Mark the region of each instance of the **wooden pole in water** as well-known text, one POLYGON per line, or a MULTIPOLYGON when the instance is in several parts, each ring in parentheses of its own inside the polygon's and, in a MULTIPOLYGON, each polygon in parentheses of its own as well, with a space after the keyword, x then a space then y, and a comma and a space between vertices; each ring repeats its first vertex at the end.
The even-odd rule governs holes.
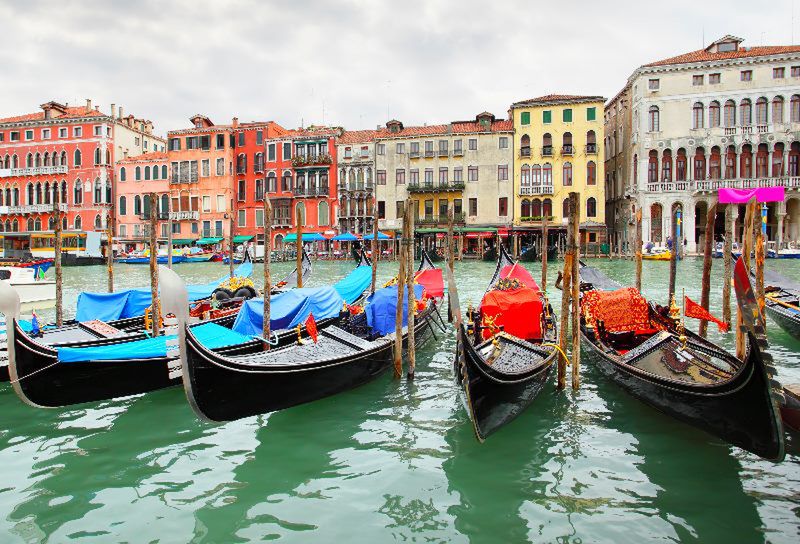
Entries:
POLYGON ((642 220, 642 211, 640 207, 636 212, 635 218, 636 222, 635 237, 635 282, 635 286, 638 291, 641 291, 642 279, 642 220))
MULTIPOLYGON (((572 281, 573 261, 575 258, 575 253, 574 249, 576 245, 574 238, 574 231, 572 227, 573 215, 570 210, 568 218, 569 222, 567 232, 569 241, 566 252, 564 255, 564 263, 562 277, 562 297, 559 344, 562 352, 566 354, 567 346, 567 330, 570 322, 569 317, 572 292, 572 281)), ((564 389, 566 386, 566 367, 567 361, 561 356, 558 363, 558 372, 557 385, 558 389, 564 389)), ((572 202, 570 199, 570 206, 572 202)))
POLYGON ((296 284, 297 288, 303 288, 302 259, 302 254, 303 250, 302 241, 302 214, 299 206, 296 210, 295 218, 296 224, 296 265, 297 277, 296 284))
POLYGON ((760 313, 764 317, 765 307, 764 268, 765 251, 764 240, 764 236, 766 228, 767 212, 767 208, 766 204, 761 204, 760 209, 756 208, 754 215, 758 215, 758 221, 754 221, 754 228, 755 268, 755 287, 756 297, 760 313))
POLYGON ((407 251, 409 235, 407 230, 408 226, 408 210, 404 208, 403 219, 403 225, 399 242, 398 240, 399 249, 398 253, 399 267, 396 284, 398 289, 397 295, 395 337, 394 354, 394 372, 395 378, 400 378, 402 374, 402 346, 403 342, 402 335, 403 309, 404 289, 405 271, 407 260, 407 251))
POLYGON ((113 210, 113 205, 109 208, 109 213, 107 227, 107 250, 106 254, 107 266, 107 287, 110 294, 114 289, 114 270, 113 265, 114 261, 113 248, 113 238, 114 230, 112 218, 113 210))
MULTIPOLYGON (((571 328, 572 338, 572 377, 571 381, 573 390, 578 390, 580 383, 580 377, 579 373, 580 367, 580 306, 579 287, 580 283, 579 272, 580 250, 579 246, 574 248, 574 255, 572 261, 571 294, 572 316, 571 328)), ((570 192, 570 210, 572 233, 573 240, 578 240, 580 235, 580 204, 579 193, 575 192, 570 192)))
POLYGON ((722 294, 722 307, 723 321, 730 325, 732 320, 730 300, 731 296, 732 268, 732 245, 734 236, 732 226, 734 205, 726 204, 725 208, 723 253, 724 271, 722 294))
POLYGON ((63 323, 63 315, 62 262, 62 223, 60 207, 60 190, 57 186, 54 193, 53 212, 55 218, 54 235, 54 259, 55 277, 56 299, 55 303, 56 319, 56 325, 60 327, 63 323))
MULTIPOLYGON (((232 211, 230 219, 229 230, 229 239, 228 243, 229 251, 229 274, 231 278, 234 276, 234 240, 235 220, 234 215, 236 214, 232 211)), ((233 205, 232 208, 233 211, 233 205)))
MULTIPOLYGON (((447 248, 447 265, 450 271, 450 275, 454 273, 454 266, 455 252, 453 234, 454 212, 453 207, 451 204, 448 208, 448 214, 447 219, 448 221, 447 236, 448 243, 447 248)), ((454 317, 452 311, 451 293, 448 288, 448 322, 452 323, 454 317)))
POLYGON ((374 232, 373 236, 372 253, 372 266, 371 289, 372 294, 376 291, 377 271, 378 260, 380 257, 380 253, 378 232, 378 219, 377 208, 373 205, 373 228, 374 232))
POLYGON ((169 199, 170 204, 168 205, 168 209, 166 210, 167 216, 168 227, 167 246, 168 264, 168 268, 172 269, 173 265, 173 223, 172 214, 170 210, 171 206, 171 199, 169 199))
POLYGON ((548 221, 546 217, 542 220, 542 241, 540 250, 542 253, 542 264, 541 287, 546 294, 547 290, 547 278, 548 256, 548 221))
MULTIPOLYGON (((710 286, 711 278, 710 278, 712 263, 712 252, 714 236, 714 225, 716 216, 717 204, 713 204, 708 210, 706 219, 704 249, 704 254, 703 269, 701 281, 701 306, 708 311, 710 303, 710 286)), ((708 321, 704 320, 700 320, 699 327, 699 334, 703 337, 707 336, 708 321)))
MULTIPOLYGON (((750 254, 752 250, 752 236, 757 203, 754 198, 747 206, 745 218, 745 222, 742 239, 742 258, 747 272, 749 273, 750 269, 750 254)), ((743 360, 746 354, 745 336, 743 330, 743 316, 740 309, 737 304, 736 344, 736 354, 739 359, 743 360)))
POLYGON ((675 297, 678 253, 677 238, 677 232, 678 228, 677 223, 677 206, 673 206, 670 211, 672 247, 670 254, 669 283, 668 299, 667 304, 668 306, 675 297))
POLYGON ((158 293, 157 259, 158 255, 157 234, 158 225, 157 202, 157 198, 155 193, 149 193, 150 207, 150 234, 149 238, 150 254, 150 263, 149 261, 151 280, 151 299, 152 337, 158 336, 160 331, 159 322, 159 317, 161 314, 158 293))
POLYGON ((407 204, 408 210, 408 218, 410 238, 412 244, 409 249, 408 256, 408 267, 406 272, 408 292, 407 343, 407 352, 409 368, 407 378, 413 381, 415 372, 415 322, 416 302, 414 289, 415 279, 415 254, 413 245, 414 221, 414 215, 411 208, 413 200, 409 199, 407 204))
MULTIPOLYGON (((264 279, 263 302, 264 306, 263 315, 263 326, 262 335, 266 340, 270 340, 271 330, 271 291, 272 287, 271 276, 271 248, 272 226, 272 210, 270 198, 265 193, 264 198, 264 224, 263 228, 264 242, 264 279)), ((270 349, 270 344, 266 343, 266 349, 270 349)))

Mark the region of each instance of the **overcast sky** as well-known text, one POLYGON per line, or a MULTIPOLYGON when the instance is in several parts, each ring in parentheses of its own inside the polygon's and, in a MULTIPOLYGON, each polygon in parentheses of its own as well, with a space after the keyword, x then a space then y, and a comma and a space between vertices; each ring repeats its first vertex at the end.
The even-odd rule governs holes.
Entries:
POLYGON ((792 20, 792 2, 800 18, 800 5, 794 0, 775 0, 767 10, 761 2, 690 0, 613 2, 576 0, 544 3, 536 0, 341 0, 337 1, 197 0, 86 1, 0 0, 0 117, 32 112, 49 99, 77 104, 90 97, 107 112, 111 103, 122 105, 127 113, 153 120, 159 133, 188 126, 188 117, 201 112, 222 125, 236 115, 243 121, 272 119, 287 127, 325 123, 353 129, 373 128, 391 116, 409 125, 467 119, 486 109, 502 117, 511 102, 550 93, 614 95, 638 65, 700 48, 704 34, 706 43, 729 33, 745 39, 745 45, 790 44, 800 29, 792 20))

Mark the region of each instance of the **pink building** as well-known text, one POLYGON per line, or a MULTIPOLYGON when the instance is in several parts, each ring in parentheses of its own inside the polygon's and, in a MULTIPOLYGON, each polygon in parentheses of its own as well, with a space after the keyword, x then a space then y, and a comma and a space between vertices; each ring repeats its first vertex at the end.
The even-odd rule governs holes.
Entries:
MULTIPOLYGON (((117 242, 119 250, 142 249, 149 239, 150 213, 149 193, 156 193, 158 200, 158 208, 160 223, 159 241, 167 242, 169 225, 166 219, 170 210, 170 197, 168 155, 163 150, 122 159, 116 162, 117 196, 116 206, 117 242)), ((181 243, 178 234, 173 242, 177 245, 181 243)))

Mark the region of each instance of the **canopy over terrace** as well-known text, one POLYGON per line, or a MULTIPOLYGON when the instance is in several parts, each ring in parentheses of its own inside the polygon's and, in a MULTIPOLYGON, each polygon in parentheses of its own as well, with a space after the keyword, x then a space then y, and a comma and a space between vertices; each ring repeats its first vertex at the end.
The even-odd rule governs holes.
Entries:
MULTIPOLYGON (((302 242, 306 242, 327 241, 328 239, 321 234, 317 232, 313 232, 309 233, 302 233, 302 242)), ((296 242, 297 238, 296 233, 288 233, 283 240, 284 243, 292 243, 296 242)))

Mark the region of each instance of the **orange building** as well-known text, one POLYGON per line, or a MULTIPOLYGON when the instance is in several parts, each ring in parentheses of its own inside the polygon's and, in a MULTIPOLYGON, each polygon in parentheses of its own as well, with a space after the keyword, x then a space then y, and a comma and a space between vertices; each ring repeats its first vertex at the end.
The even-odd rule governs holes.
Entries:
MULTIPOLYGON (((116 214, 117 237, 116 241, 118 250, 142 249, 149 238, 150 214, 151 206, 149 197, 150 193, 156 193, 159 218, 166 218, 170 208, 170 179, 167 153, 159 151, 121 159, 117 161, 116 168, 117 189, 116 214)), ((182 236, 178 218, 173 213, 173 241, 177 244, 181 244, 180 238, 192 238, 187 234, 182 236)), ((161 241, 166 241, 168 237, 168 222, 162 221, 158 235, 161 241)))

